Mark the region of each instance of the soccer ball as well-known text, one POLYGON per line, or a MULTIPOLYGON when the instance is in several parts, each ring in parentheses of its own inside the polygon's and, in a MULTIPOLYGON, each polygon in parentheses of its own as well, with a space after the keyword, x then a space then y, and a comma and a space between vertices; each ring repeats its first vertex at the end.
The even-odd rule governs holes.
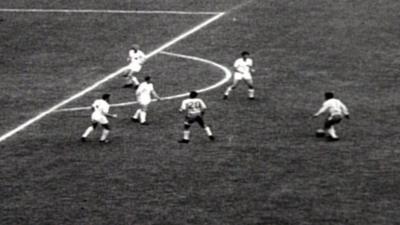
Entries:
POLYGON ((324 137, 325 135, 325 131, 322 129, 318 129, 317 131, 316 129, 315 136, 318 137, 324 137))

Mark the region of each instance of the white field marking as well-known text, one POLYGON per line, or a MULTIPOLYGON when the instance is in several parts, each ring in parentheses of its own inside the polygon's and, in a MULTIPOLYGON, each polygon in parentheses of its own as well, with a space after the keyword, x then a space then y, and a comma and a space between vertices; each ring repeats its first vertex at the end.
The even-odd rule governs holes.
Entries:
MULTIPOLYGON (((10 131, 0 136, 0 143, 19 132, 36 122, 58 109, 76 99, 80 97, 93 90, 102 84, 108 81, 122 73, 128 67, 126 66, 117 71, 108 75, 95 83, 74 95, 66 99, 55 105, 43 112, 32 118, 10 131)), ((198 25, 176 37, 175 38, 159 47, 148 54, 147 57, 148 58, 152 57, 165 49, 171 46, 192 34, 198 31, 216 20, 222 17, 225 13, 220 13, 206 20, 198 25)))
POLYGON ((2 8, 4 9, 0 9, 0 12, 4 12, 27 13, 90 13, 113 14, 170 14, 193 15, 214 15, 222 13, 223 12, 203 12, 185 11, 151 10, 112 10, 90 9, 20 9, 6 8, 2 8))
MULTIPOLYGON (((216 88, 220 87, 231 79, 232 75, 231 71, 226 67, 215 62, 205 59, 193 56, 191 56, 180 54, 168 52, 161 52, 161 54, 183 58, 192 60, 208 64, 216 67, 222 70, 225 74, 224 78, 218 82, 210 86, 197 90, 196 91, 200 93, 209 91, 216 88)), ((89 110, 92 108, 89 106, 85 107, 77 107, 60 109, 55 112, 67 112, 76 111, 89 110)), ((189 95, 189 92, 165 97, 162 97, 162 100, 170 100, 185 97, 189 95)), ((128 102, 112 104, 111 103, 111 107, 120 107, 132 105, 139 103, 136 101, 132 101, 128 102)))

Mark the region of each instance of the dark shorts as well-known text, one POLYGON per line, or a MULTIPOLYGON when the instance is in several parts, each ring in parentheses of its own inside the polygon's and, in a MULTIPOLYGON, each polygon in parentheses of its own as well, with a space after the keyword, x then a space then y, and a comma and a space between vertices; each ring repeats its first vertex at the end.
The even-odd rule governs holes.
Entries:
POLYGON ((342 118, 340 115, 336 115, 328 117, 324 124, 324 128, 327 129, 328 129, 332 126, 341 122, 342 118))
MULTIPOLYGON (((109 124, 108 123, 106 124, 101 124, 101 126, 105 129, 110 130, 111 128, 109 124)), ((92 126, 95 130, 98 125, 98 122, 92 122, 92 126)))
POLYGON ((187 126, 189 126, 194 123, 198 123, 203 129, 205 126, 205 124, 203 119, 202 116, 198 115, 199 116, 186 116, 185 119, 184 124, 187 126))

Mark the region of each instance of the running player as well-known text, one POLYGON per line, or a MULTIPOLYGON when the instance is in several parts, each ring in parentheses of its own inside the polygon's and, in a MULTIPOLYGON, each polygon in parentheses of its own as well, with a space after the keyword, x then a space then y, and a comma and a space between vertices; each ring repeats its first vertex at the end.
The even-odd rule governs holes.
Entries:
POLYGON ((146 121, 146 119, 148 107, 152 100, 152 96, 154 96, 157 100, 161 100, 161 99, 154 89, 154 87, 152 83, 151 82, 151 77, 146 75, 145 80, 145 81, 141 83, 138 87, 136 91, 136 97, 140 107, 131 118, 132 121, 136 122, 140 122, 141 125, 149 125, 146 121))
POLYGON ((233 66, 234 68, 233 80, 233 84, 228 87, 225 92, 223 98, 224 100, 228 99, 228 97, 231 91, 237 87, 238 83, 242 80, 247 84, 248 88, 248 98, 251 100, 255 99, 254 98, 254 88, 253 81, 251 73, 256 71, 253 68, 253 61, 250 57, 249 59, 250 53, 246 51, 245 51, 241 53, 241 58, 239 58, 235 61, 233 66))
POLYGON ((325 120, 323 129, 318 129, 316 134, 318 137, 322 137, 326 134, 328 135, 328 139, 334 141, 339 140, 339 138, 336 133, 334 126, 335 125, 341 122, 342 118, 344 117, 348 119, 349 119, 349 113, 347 107, 338 99, 334 98, 334 94, 330 92, 326 92, 325 95, 325 100, 322 106, 317 113, 314 114, 313 117, 317 117, 322 114, 324 113, 328 113, 327 119, 325 120))
POLYGON ((109 103, 110 95, 108 94, 104 94, 101 99, 99 99, 95 100, 91 107, 93 111, 91 115, 91 117, 92 125, 87 128, 83 134, 81 138, 81 139, 84 143, 91 132, 95 130, 95 129, 99 123, 100 123, 103 128, 103 131, 100 140, 101 143, 108 143, 109 141, 107 138, 110 132, 110 126, 107 117, 117 118, 117 114, 110 114, 109 111, 110 106, 109 103))
POLYGON ((145 62, 146 58, 145 54, 140 50, 140 46, 136 44, 132 45, 129 51, 129 55, 127 59, 129 62, 127 74, 126 76, 127 80, 124 86, 123 85, 124 88, 133 87, 137 88, 139 84, 139 82, 137 78, 134 74, 140 72, 143 63, 145 62))
POLYGON ((188 99, 183 100, 180 108, 180 112, 186 112, 186 114, 184 124, 183 139, 178 141, 180 143, 189 143, 190 133, 190 128, 192 123, 196 122, 205 130, 210 140, 214 141, 214 137, 210 128, 210 127, 205 124, 203 118, 204 113, 207 108, 203 100, 199 98, 197 98, 198 93, 194 91, 191 91, 188 99))

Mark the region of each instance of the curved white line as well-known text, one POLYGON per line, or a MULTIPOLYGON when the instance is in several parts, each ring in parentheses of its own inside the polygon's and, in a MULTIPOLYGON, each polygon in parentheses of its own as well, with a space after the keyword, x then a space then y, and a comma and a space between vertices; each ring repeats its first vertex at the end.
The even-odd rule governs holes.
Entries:
MULTIPOLYGON (((232 75, 231 71, 226 67, 215 62, 205 59, 197 57, 163 51, 164 52, 160 52, 161 54, 183 58, 201 62, 204 63, 212 65, 222 70, 225 74, 224 78, 218 82, 210 86, 197 90, 196 91, 200 93, 209 91, 216 88, 220 87, 231 79, 232 75)), ((91 108, 89 107, 75 107, 73 108, 66 108, 57 110, 56 112, 68 112, 75 111, 88 110, 91 108)), ((162 100, 170 100, 185 97, 189 95, 189 92, 165 97, 162 97, 162 100)), ((129 102, 111 104, 111 107, 120 107, 132 105, 137 104, 137 101, 131 101, 129 102)))

